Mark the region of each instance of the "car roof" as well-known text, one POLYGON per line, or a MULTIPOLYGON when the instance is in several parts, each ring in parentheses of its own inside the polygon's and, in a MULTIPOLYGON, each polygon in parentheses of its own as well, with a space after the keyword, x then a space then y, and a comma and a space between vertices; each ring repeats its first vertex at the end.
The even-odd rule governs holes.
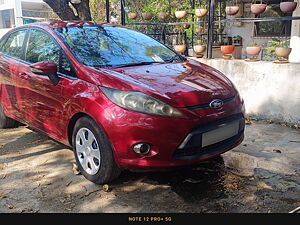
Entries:
POLYGON ((103 26, 120 27, 124 27, 125 29, 125 26, 114 24, 102 23, 100 24, 89 21, 82 21, 78 20, 72 21, 68 21, 54 20, 56 21, 52 21, 38 22, 25 25, 23 26, 29 27, 34 26, 49 27, 55 29, 67 28, 71 27, 75 27, 92 26, 103 26))

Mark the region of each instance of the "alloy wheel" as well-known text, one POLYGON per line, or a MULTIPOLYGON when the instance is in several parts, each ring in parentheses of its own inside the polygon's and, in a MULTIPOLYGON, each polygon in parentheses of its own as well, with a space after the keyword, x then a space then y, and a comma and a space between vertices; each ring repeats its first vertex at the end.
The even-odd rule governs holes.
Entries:
POLYGON ((91 175, 95 175, 99 170, 101 161, 101 158, 99 146, 96 138, 92 131, 86 128, 82 128, 77 132, 76 137, 76 153, 79 161, 82 167, 85 171, 87 173, 91 175))

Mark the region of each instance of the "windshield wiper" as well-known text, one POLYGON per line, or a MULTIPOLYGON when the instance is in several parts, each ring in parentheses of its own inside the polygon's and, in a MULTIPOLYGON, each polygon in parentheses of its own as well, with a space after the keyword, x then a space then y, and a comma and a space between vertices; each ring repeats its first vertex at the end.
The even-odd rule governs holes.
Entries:
POLYGON ((135 63, 121 64, 113 66, 115 68, 119 68, 126 67, 135 66, 148 65, 156 63, 160 63, 161 62, 157 62, 153 61, 155 62, 137 62, 135 63))
POLYGON ((92 67, 105 68, 107 69, 116 68, 129 67, 133 66, 137 66, 148 65, 157 63, 161 64, 162 63, 166 63, 166 61, 159 62, 155 61, 151 61, 153 62, 138 62, 134 63, 122 64, 111 65, 111 64, 100 65, 94 66, 92 67))
POLYGON ((185 58, 178 55, 174 55, 174 56, 164 61, 168 63, 169 63, 180 60, 180 61, 184 61, 185 59, 185 58))

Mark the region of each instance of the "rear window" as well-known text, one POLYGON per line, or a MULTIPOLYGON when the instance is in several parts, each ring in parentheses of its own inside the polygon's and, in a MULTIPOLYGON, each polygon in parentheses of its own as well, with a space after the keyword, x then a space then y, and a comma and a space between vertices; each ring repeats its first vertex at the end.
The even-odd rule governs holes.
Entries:
POLYGON ((17 31, 11 34, 10 35, 7 39, 5 43, 2 48, 2 52, 8 54, 6 55, 12 56, 16 58, 22 58, 23 50, 23 43, 24 43, 27 31, 25 30, 19 30, 21 31, 17 31))

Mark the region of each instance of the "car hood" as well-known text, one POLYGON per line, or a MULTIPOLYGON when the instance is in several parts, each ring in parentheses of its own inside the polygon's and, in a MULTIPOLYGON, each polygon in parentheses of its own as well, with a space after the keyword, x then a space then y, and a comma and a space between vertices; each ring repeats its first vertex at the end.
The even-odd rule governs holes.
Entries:
POLYGON ((160 99, 175 107, 186 107, 209 103, 212 99, 226 99, 234 96, 237 92, 232 83, 225 75, 213 68, 204 64, 190 60, 180 63, 155 64, 144 66, 137 66, 112 69, 98 69, 110 76, 107 79, 101 78, 101 85, 104 86, 117 89, 130 89, 144 92, 160 99))

